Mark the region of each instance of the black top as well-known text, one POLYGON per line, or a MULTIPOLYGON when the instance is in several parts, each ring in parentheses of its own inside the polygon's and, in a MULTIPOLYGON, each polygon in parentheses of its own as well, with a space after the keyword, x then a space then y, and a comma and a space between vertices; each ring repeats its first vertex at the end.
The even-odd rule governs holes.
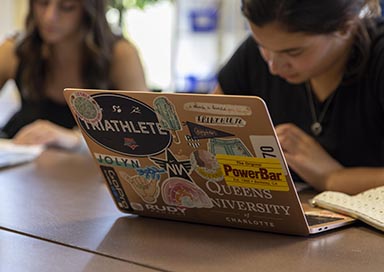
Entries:
POLYGON ((22 61, 17 70, 15 79, 15 83, 20 94, 21 100, 21 106, 19 111, 14 114, 2 129, 4 136, 11 138, 23 127, 28 124, 39 119, 47 120, 66 128, 72 128, 76 126, 76 123, 70 111, 69 107, 65 104, 61 104, 54 101, 48 98, 43 99, 39 101, 32 101, 22 93, 23 85, 21 80, 21 76, 23 69, 22 61))
MULTIPOLYGON (((248 37, 240 46, 229 61, 220 71, 218 77, 219 84, 225 94, 255 95, 264 99, 270 112, 272 120, 275 125, 289 122, 293 123, 309 134, 316 138, 326 151, 344 166, 384 166, 384 35, 378 31, 372 43, 371 54, 367 69, 362 78, 352 83, 343 83, 338 87, 322 122, 323 132, 318 136, 313 135, 310 130, 313 119, 309 102, 304 84, 291 84, 277 76, 271 75, 265 62, 261 56, 257 45, 252 37, 248 37)), ((321 108, 326 104, 327 100, 322 103, 316 100, 317 112, 321 112, 321 108)), ((384 33, 384 24, 379 21, 378 26, 380 31, 384 33)), ((315 101, 316 97, 312 95, 315 101)))

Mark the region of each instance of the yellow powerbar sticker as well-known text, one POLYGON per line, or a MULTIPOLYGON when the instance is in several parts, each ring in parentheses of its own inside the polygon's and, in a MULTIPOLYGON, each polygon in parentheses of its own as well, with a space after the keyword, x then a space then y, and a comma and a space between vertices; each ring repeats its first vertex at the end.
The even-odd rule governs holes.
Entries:
POLYGON ((237 186, 251 188, 265 189, 277 191, 289 191, 289 187, 280 162, 278 159, 272 158, 262 158, 246 157, 229 155, 217 154, 216 158, 221 167, 221 168, 226 184, 230 186, 237 186))

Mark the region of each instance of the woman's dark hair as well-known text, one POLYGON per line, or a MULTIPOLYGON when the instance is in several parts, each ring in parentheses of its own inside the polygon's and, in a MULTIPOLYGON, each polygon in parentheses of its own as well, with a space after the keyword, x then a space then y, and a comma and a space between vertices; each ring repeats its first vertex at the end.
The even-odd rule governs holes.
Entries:
POLYGON ((260 27, 272 22, 278 22, 287 32, 302 32, 310 34, 327 34, 344 29, 352 22, 356 22, 355 41, 352 55, 348 66, 347 77, 361 75, 364 71, 369 55, 371 41, 368 29, 373 27, 373 23, 370 18, 380 14, 380 9, 379 0, 242 0, 242 4, 241 9, 244 16, 252 23, 260 27))
MULTIPOLYGON (((85 36, 83 40, 82 56, 81 77, 87 88, 106 88, 110 87, 110 82, 109 78, 113 47, 118 37, 113 34, 109 26, 105 16, 106 8, 106 0, 81 0, 84 10, 83 26, 85 29, 85 36)), ((32 7, 35 0, 29 0, 29 12, 26 18, 25 25, 26 31, 25 35, 18 45, 16 51, 18 57, 23 66, 21 77, 24 94, 34 99, 40 99, 45 97, 44 90, 45 92, 44 83, 46 79, 47 66, 47 62, 44 58, 43 47, 44 49, 44 43, 38 31, 35 21, 32 7)))

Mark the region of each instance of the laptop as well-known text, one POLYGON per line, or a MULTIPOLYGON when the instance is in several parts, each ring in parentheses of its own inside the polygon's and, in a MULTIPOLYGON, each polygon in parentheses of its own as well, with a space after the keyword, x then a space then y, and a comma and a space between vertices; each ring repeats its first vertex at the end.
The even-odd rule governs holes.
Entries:
POLYGON ((355 219, 342 215, 301 204, 293 181, 291 177, 265 103, 261 98, 253 96, 241 96, 144 92, 105 90, 73 89, 69 88, 64 90, 64 95, 92 155, 102 174, 117 207, 122 212, 152 217, 262 231, 298 235, 307 235, 332 229, 352 223, 355 219), (304 210, 305 206, 312 208, 306 217, 304 210))

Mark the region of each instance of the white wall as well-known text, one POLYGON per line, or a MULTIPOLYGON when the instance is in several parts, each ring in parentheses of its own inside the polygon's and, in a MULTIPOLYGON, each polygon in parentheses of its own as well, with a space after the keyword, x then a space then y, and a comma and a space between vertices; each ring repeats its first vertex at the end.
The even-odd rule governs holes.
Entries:
POLYGON ((135 9, 129 10, 125 19, 127 34, 137 47, 141 55, 149 87, 153 89, 161 89, 165 91, 183 90, 183 75, 190 73, 197 74, 202 76, 214 73, 230 56, 247 34, 245 20, 240 13, 240 0, 176 0, 172 6, 167 0, 147 7, 144 11, 135 9), (186 6, 204 6, 210 2, 220 4, 219 28, 217 32, 188 37, 188 28, 186 24, 188 14, 181 11, 186 6), (178 78, 182 78, 179 84, 178 78))
MULTIPOLYGON (((7 36, 22 28, 24 18, 26 9, 27 0, 1 0, 0 17, 0 41, 4 39, 7 36)), ((13 113, 13 112, 17 110, 19 106, 19 97, 15 85, 13 81, 8 81, 5 86, 1 89, 0 96, 0 126, 1 128, 4 124, 13 113)))
POLYGON ((13 17, 13 1, 11 0, 2 0, 0 12, 0 19, 1 17, 0 26, 0 37, 4 37, 5 34, 9 33, 10 30, 14 28, 13 17))
POLYGON ((240 1, 228 0, 176 0, 177 18, 174 35, 175 43, 173 54, 174 61, 172 65, 173 77, 172 85, 176 91, 189 92, 206 92, 212 91, 216 84, 216 75, 223 63, 225 63, 247 34, 247 28, 243 17, 240 11, 240 1))
POLYGON ((21 29, 23 25, 23 22, 26 11, 28 0, 1 0, 0 19, 1 17, 0 24, 0 38, 2 38, 6 35, 10 34, 17 30, 21 29))

